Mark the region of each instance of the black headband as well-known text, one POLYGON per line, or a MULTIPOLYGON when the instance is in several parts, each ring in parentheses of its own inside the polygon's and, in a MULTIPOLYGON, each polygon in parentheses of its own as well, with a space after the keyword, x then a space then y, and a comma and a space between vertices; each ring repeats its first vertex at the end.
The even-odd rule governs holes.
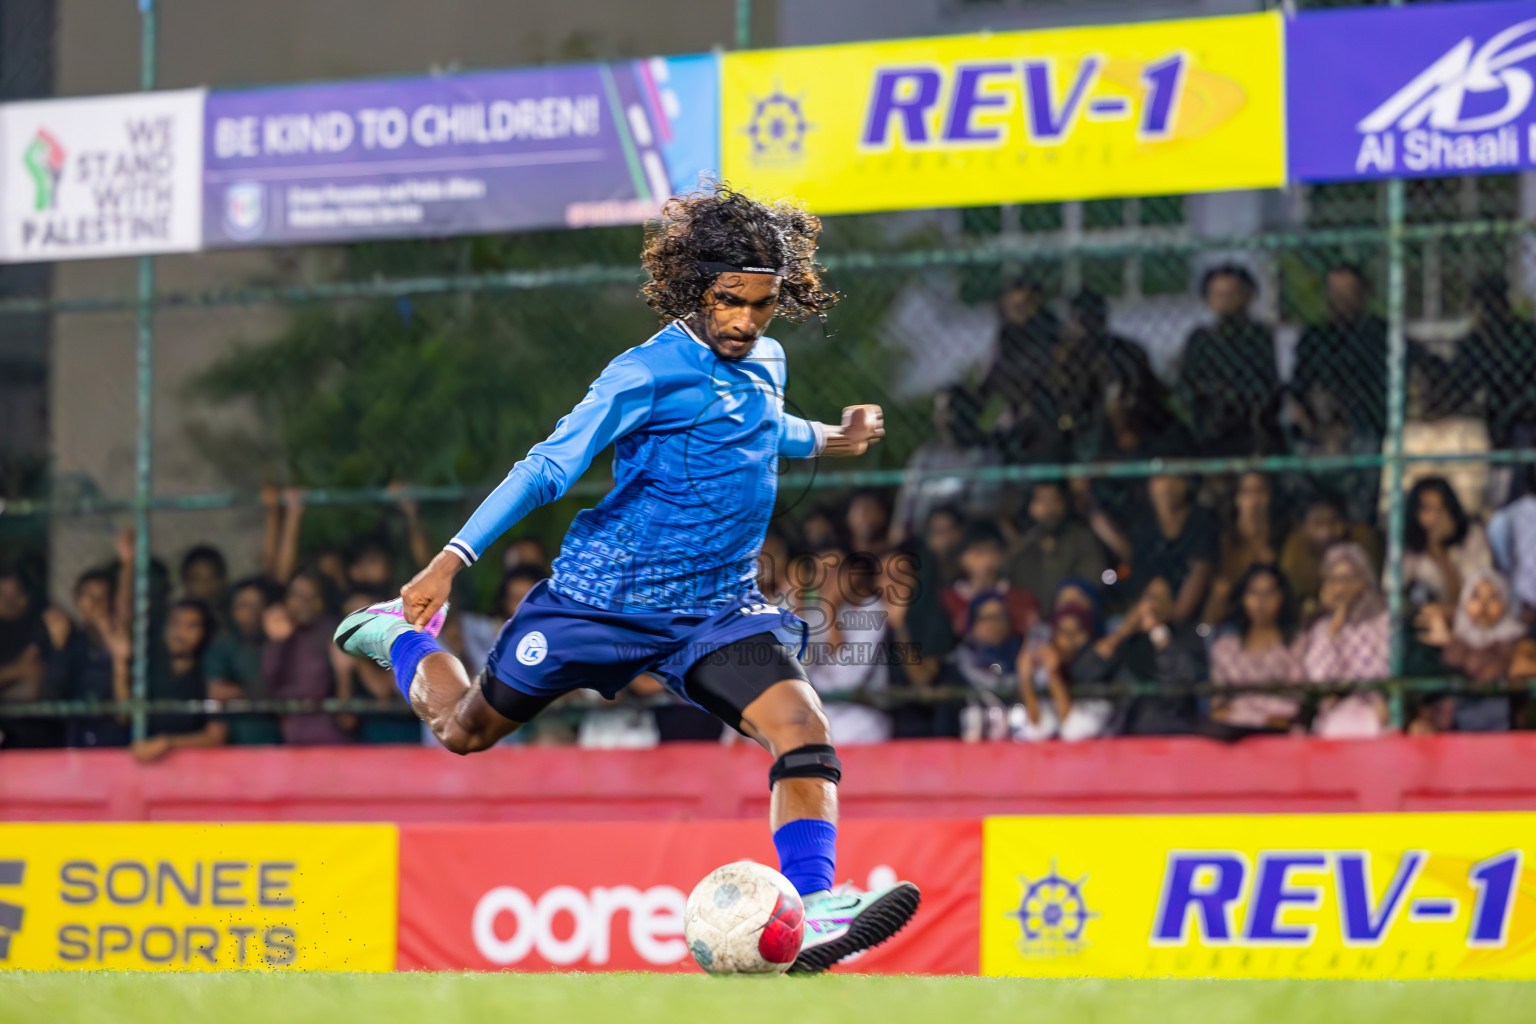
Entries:
POLYGON ((740 266, 718 262, 697 262, 695 267, 705 274, 717 275, 727 273, 767 274, 777 276, 782 276, 782 271, 777 269, 753 266, 740 266))

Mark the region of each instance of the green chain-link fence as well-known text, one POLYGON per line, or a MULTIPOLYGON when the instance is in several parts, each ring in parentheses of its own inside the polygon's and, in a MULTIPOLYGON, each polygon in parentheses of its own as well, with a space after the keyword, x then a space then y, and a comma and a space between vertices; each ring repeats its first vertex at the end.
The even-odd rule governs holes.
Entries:
MULTIPOLYGON (((1283 192, 1136 198, 828 219, 822 253, 843 301, 827 322, 776 329, 790 354, 790 402, 812 418, 831 419, 844 404, 879 401, 888 411, 887 443, 857 463, 787 465, 780 484, 783 528, 856 489, 965 478, 996 484, 1001 516, 1020 518, 1029 481, 1081 479, 1076 494, 1128 528, 1147 514, 1141 480, 1166 474, 1199 477, 1201 500, 1225 515, 1242 472, 1263 471, 1293 514, 1319 486, 1339 496, 1351 520, 1373 526, 1382 540, 1395 677, 1411 671, 1413 593, 1404 581, 1407 485, 1424 474, 1445 475, 1474 519, 1523 493, 1536 417, 1536 327, 1528 318, 1536 267, 1522 178, 1494 176, 1292 188, 1283 192), (945 439, 985 454, 958 468, 913 456, 945 439)), ((135 729, 145 730, 154 604, 165 587, 150 565, 207 540, 227 549, 236 575, 260 565, 269 522, 281 530, 302 500, 301 547, 307 557, 388 533, 404 565, 409 521, 436 548, 524 450, 543 437, 611 356, 649 334, 655 323, 637 297, 639 227, 140 261, 36 277, 0 301, 0 330, 41 332, 53 340, 53 460, 47 471, 8 471, 0 544, 47 579, 49 594, 65 603, 78 573, 111 560, 114 531, 135 523, 135 729)), ((522 528, 554 542, 574 509, 605 490, 600 467, 568 496, 522 528)), ((100 712, 103 706, 29 700, 0 705, 4 716, 100 712)), ((145 6, 145 88, 153 87, 154 7, 145 6)))

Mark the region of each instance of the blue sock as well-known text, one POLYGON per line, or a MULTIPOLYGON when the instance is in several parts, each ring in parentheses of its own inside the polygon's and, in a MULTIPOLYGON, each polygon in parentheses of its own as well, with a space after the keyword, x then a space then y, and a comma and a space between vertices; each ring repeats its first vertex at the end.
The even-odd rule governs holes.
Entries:
POLYGON ((801 896, 829 889, 834 885, 837 829, 833 823, 819 819, 801 819, 787 823, 774 832, 773 838, 779 857, 781 873, 790 881, 801 896))
POLYGON ((390 649, 390 656, 398 687, 408 701, 411 684, 421 660, 429 654, 444 650, 431 635, 415 630, 407 630, 394 640, 390 649))

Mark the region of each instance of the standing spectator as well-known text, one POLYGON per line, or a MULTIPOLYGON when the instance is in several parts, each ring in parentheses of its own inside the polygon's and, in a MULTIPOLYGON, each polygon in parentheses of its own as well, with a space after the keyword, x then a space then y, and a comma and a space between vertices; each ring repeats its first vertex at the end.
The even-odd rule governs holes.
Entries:
POLYGON ((890 533, 890 512, 888 504, 883 494, 873 490, 859 490, 850 497, 844 516, 844 531, 854 552, 880 557, 891 548, 890 533))
POLYGON ((994 525, 985 522, 973 524, 967 531, 959 555, 961 574, 954 584, 944 591, 942 601, 957 634, 965 634, 972 602, 983 594, 996 593, 1002 597, 1010 611, 1016 632, 1026 635, 1039 618, 1040 604, 1037 598, 1027 590, 1010 584, 1001 574, 1006 552, 1002 535, 994 525))
MULTIPOLYGON (((1149 684, 1172 691, 1196 685, 1207 675, 1205 646, 1192 626, 1175 620, 1173 590, 1168 581, 1157 577, 1147 583, 1140 599, 1114 632, 1085 648, 1072 665, 1072 678, 1083 683, 1149 684)), ((1194 732, 1196 703, 1193 694, 1169 692, 1163 695, 1132 698, 1125 707, 1119 732, 1135 735, 1176 735, 1194 732)))
POLYGON ((1317 491, 1307 500, 1301 520, 1288 533, 1280 553, 1279 566, 1298 605, 1303 622, 1309 621, 1316 613, 1322 578, 1322 562, 1328 550, 1334 545, 1347 542, 1358 545, 1367 553, 1374 572, 1380 569, 1382 557, 1381 542, 1376 532, 1367 524, 1349 521, 1342 497, 1327 491, 1317 491))
POLYGON ((1155 380, 1145 349, 1134 341, 1112 333, 1108 328, 1108 303, 1101 293, 1084 288, 1070 300, 1068 319, 1062 330, 1063 344, 1057 348, 1056 375, 1062 380, 1057 390, 1063 404, 1058 426, 1062 433, 1077 438, 1102 416, 1099 411, 1105 394, 1113 381, 1155 380))
MULTIPOLYGON (((19 572, 8 569, 0 571, 0 703, 27 703, 45 699, 49 662, 53 648, 48 629, 41 615, 33 607, 32 599, 19 572)), ((0 747, 7 749, 58 746, 63 738, 59 720, 10 718, 0 718, 0 747)))
POLYGON ((889 688, 889 658, 881 653, 887 638, 888 611, 878 593, 875 564, 869 558, 853 557, 843 550, 822 553, 826 584, 815 596, 817 610, 807 610, 811 627, 822 626, 816 639, 808 646, 804 665, 809 683, 823 696, 825 714, 839 745, 877 743, 892 738, 892 720, 888 713, 859 700, 889 688))
POLYGON ((944 475, 945 471, 970 469, 1000 465, 999 454, 985 446, 976 421, 977 410, 973 398, 964 388, 956 386, 940 390, 933 395, 933 437, 916 448, 906 462, 908 476, 897 495, 894 529, 897 541, 903 540, 920 530, 933 510, 946 505, 956 505, 969 517, 987 517, 997 514, 1000 488, 996 481, 944 475))
POLYGON ((1488 525, 1487 536, 1496 566, 1512 583, 1514 597, 1522 619, 1528 624, 1536 623, 1536 465, 1528 465, 1525 470, 1521 496, 1492 514, 1488 525))
POLYGON ((205 544, 200 544, 190 548, 183 556, 178 573, 182 598, 201 601, 209 608, 220 625, 227 623, 229 614, 229 592, 227 562, 218 548, 205 544))
MULTIPOLYGON (((74 600, 78 623, 70 632, 57 664, 60 678, 58 689, 62 699, 74 701, 124 701, 130 698, 127 664, 131 648, 126 628, 118 624, 114 615, 117 578, 110 570, 104 568, 86 571, 77 579, 74 589, 74 600), (120 675, 115 668, 119 653, 125 670, 120 675)), ((120 747, 129 745, 130 735, 126 717, 117 715, 95 717, 73 716, 65 721, 66 744, 71 747, 120 747)))
MULTIPOLYGON (((283 601, 268 608, 262 624, 268 641, 263 652, 263 674, 273 698, 321 700, 335 696, 331 658, 332 640, 336 619, 328 610, 327 583, 317 570, 310 569, 297 574, 289 584, 283 601)), ((284 743, 306 745, 344 743, 349 737, 328 714, 292 714, 279 717, 284 743)))
POLYGON ((1518 316, 1510 306, 1508 281, 1499 274, 1480 278, 1472 288, 1473 325, 1470 333, 1458 341, 1447 382, 1452 398, 1460 407, 1480 413, 1485 418, 1493 448, 1528 446, 1536 439, 1536 324, 1518 316))
POLYGON ((1021 649, 1016 667, 1024 713, 1023 721, 1016 721, 1015 738, 1024 741, 1039 741, 1057 737, 1069 743, 1104 735, 1113 716, 1114 706, 1111 701, 1100 699, 1077 700, 1071 695, 1072 666, 1079 655, 1098 639, 1096 618, 1090 609, 1067 603, 1053 611, 1048 637, 1043 644, 1021 649), (1049 698, 1044 703, 1040 698, 1042 693, 1049 698))
POLYGON ((1277 415, 1279 386, 1274 338, 1270 329, 1250 318, 1250 306, 1257 293, 1257 283, 1246 267, 1226 262, 1207 271, 1201 281, 1202 297, 1216 319, 1212 325, 1195 328, 1186 341, 1177 389, 1190 415, 1202 455, 1254 455, 1279 449, 1277 415))
POLYGON ((1163 579, 1173 591, 1172 623, 1195 623, 1208 598, 1217 554, 1217 529, 1214 517, 1208 511, 1192 503, 1191 482, 1184 477, 1163 475, 1150 478, 1147 483, 1148 500, 1153 513, 1150 521, 1136 525, 1129 540, 1119 539, 1117 553, 1130 562, 1132 588, 1141 588, 1154 579, 1163 579))
POLYGON ((804 517, 801 524, 802 542, 805 551, 813 553, 834 552, 842 549, 845 545, 837 518, 828 509, 814 509, 804 517))
MULTIPOLYGON (((264 577, 248 577, 237 582, 230 590, 230 617, 228 627, 211 642, 203 662, 209 697, 219 700, 262 700, 272 696, 262 672, 262 658, 266 640, 262 626, 266 611, 280 599, 282 588, 264 577)), ((282 742, 276 716, 260 713, 231 715, 228 719, 228 742, 233 745, 272 745, 282 742)))
POLYGON ((543 572, 547 577, 549 566, 549 559, 546 548, 541 538, 532 534, 526 534, 510 541, 503 554, 503 570, 508 572, 522 566, 527 566, 543 572))
POLYGON ((1258 472, 1248 472, 1241 475, 1234 495, 1231 521, 1221 533, 1214 579, 1204 615, 1205 623, 1219 623, 1228 617, 1233 587, 1255 565, 1274 565, 1279 559, 1282 538, 1274 515, 1272 486, 1268 475, 1258 472))
POLYGON ((1448 613, 1456 604, 1464 582, 1475 573, 1492 567, 1492 553, 1482 527, 1470 521, 1453 489, 1443 477, 1425 477, 1412 487, 1408 497, 1404 540, 1406 549, 1402 566, 1404 586, 1408 588, 1411 605, 1416 612, 1431 604, 1440 606, 1448 613))
POLYGON ((941 506, 929 513, 924 525, 923 543, 941 589, 952 585, 959 575, 959 551, 965 535, 966 520, 959 510, 951 506, 941 506))
MULTIPOLYGON (((395 711, 336 716, 336 723, 364 744, 421 744, 423 725, 407 704, 398 687, 392 672, 367 659, 348 656, 333 644, 330 650, 336 697, 344 700, 360 697, 370 697, 394 707, 395 711)), ((357 590, 344 601, 341 610, 344 616, 378 601, 381 594, 357 590)), ((457 625, 461 615, 451 614, 455 628, 451 630, 446 622, 440 635, 442 647, 449 649, 449 644, 463 639, 457 625)))
MULTIPOLYGON (((1232 587, 1232 628, 1214 640, 1210 654, 1210 677, 1214 685, 1238 688, 1302 682, 1305 678, 1301 645, 1297 641, 1300 621, 1283 576, 1273 564, 1256 564, 1247 568, 1232 587)), ((1212 717, 1225 737, 1236 738, 1249 734, 1288 731, 1296 722, 1300 709, 1300 698, 1290 693, 1245 693, 1212 700, 1212 717)))
POLYGON ((1324 280, 1329 320, 1306 327, 1299 340, 1291 385, 1302 401, 1312 428, 1330 419, 1341 418, 1350 433, 1363 439, 1367 448, 1379 449, 1386 425, 1386 392, 1388 341, 1387 323, 1366 310, 1370 287, 1363 271, 1355 264, 1341 263, 1329 269, 1324 280))
POLYGON ((1000 398, 1004 407, 997 423, 998 436, 1012 461, 1031 454, 1039 456, 1060 443, 1063 396, 1056 392, 1061 379, 1056 357, 1062 328, 1056 316, 1044 305, 1045 297, 1037 282, 1021 276, 1010 283, 998 297, 1000 324, 996 344, 979 389, 980 405, 1000 398))
MULTIPOLYGON (((1323 614, 1306 634, 1303 664, 1308 682, 1314 683, 1365 682, 1386 679, 1389 673, 1389 622, 1387 606, 1366 551, 1355 543, 1341 543, 1330 548, 1322 560, 1320 606, 1323 614)), ((1361 691, 1342 696, 1331 694, 1322 697, 1312 728, 1313 734, 1328 738, 1364 738, 1383 734, 1388 720, 1388 703, 1379 691, 1361 691)))
MULTIPOLYGON (((1467 577, 1452 619, 1435 607, 1424 619, 1425 628, 1420 637, 1424 643, 1441 648, 1441 661, 1447 670, 1460 673, 1476 686, 1490 689, 1511 679, 1517 660, 1523 667, 1536 664, 1536 642, 1528 637, 1526 627, 1517 616, 1507 581, 1495 571, 1482 568, 1467 577)), ((1481 696, 1465 695, 1449 698, 1431 705, 1430 713, 1443 715, 1431 731, 1443 731, 1446 727, 1469 732, 1506 731, 1511 727, 1511 698, 1506 694, 1481 696)))
POLYGON ((1069 489, 1064 481, 1039 481, 1032 487, 1028 509, 1031 525, 1021 538, 1018 549, 1008 561, 1005 574, 1010 581, 1033 595, 1041 603, 1054 596, 1063 582, 1070 578, 1099 579, 1108 564, 1103 546, 1090 528, 1072 515, 1069 489))
MULTIPOLYGON (((212 612, 202 601, 182 598, 169 609, 163 634, 151 655, 148 682, 148 697, 153 700, 201 701, 210 697, 202 663, 216 627, 212 612)), ((221 746, 228 740, 227 723, 193 712, 152 713, 147 721, 148 737, 132 744, 133 757, 142 762, 155 762, 172 750, 221 746)))

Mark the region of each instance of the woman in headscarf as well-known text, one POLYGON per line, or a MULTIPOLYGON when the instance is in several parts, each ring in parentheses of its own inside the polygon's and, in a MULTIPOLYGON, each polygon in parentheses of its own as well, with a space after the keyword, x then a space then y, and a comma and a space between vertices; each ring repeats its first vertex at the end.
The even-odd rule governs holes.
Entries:
MULTIPOLYGON (((1343 543, 1329 548, 1322 561, 1319 601, 1323 614, 1307 632, 1303 665, 1307 680, 1316 683, 1358 682, 1385 679, 1389 673, 1389 624, 1387 606, 1366 552, 1359 544, 1343 543)), ((1379 691, 1365 691, 1342 695, 1324 696, 1313 724, 1313 734, 1330 738, 1355 738, 1379 736, 1385 729, 1388 718, 1388 703, 1379 691)))
POLYGON ((974 598, 969 605, 964 636, 954 655, 955 667, 966 683, 978 689, 996 692, 1013 682, 1012 676, 1023 645, 1023 638, 1017 631, 1005 597, 997 591, 985 591, 974 598))
MULTIPOLYGON (((1451 623, 1443 613, 1427 614, 1420 638, 1424 643, 1441 648, 1441 661, 1448 670, 1464 675, 1471 683, 1490 687, 1516 675, 1527 674, 1536 654, 1536 642, 1527 637, 1527 629, 1520 621, 1507 579, 1492 569, 1476 570, 1464 583, 1451 623)), ((1450 727, 1458 731, 1505 731, 1511 727, 1511 705, 1510 696, 1456 696, 1432 709, 1433 732, 1450 727)))

